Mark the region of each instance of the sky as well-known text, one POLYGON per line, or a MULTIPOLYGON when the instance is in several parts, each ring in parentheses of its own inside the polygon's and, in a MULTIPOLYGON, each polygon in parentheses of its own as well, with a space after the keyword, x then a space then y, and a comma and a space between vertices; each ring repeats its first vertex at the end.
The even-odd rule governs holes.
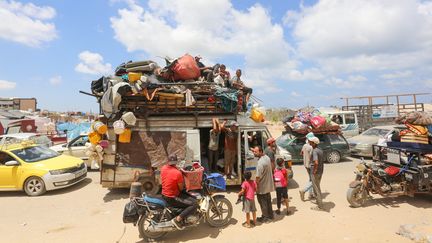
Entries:
MULTIPOLYGON (((204 1, 200 0, 151 0, 145 1, 123 0, 101 0, 83 1, 52 0, 28 1, 0 0, 0 97, 35 97, 38 101, 38 108, 54 111, 98 111, 97 99, 79 93, 80 90, 90 92, 90 81, 113 73, 117 65, 128 60, 153 60, 163 66, 165 56, 176 58, 186 53, 203 56, 202 62, 208 65, 225 63, 232 75, 237 68, 243 69, 243 81, 254 90, 254 95, 262 101, 262 105, 268 108, 288 107, 298 108, 310 105, 318 107, 344 104, 340 97, 430 92, 432 85, 432 1, 418 0, 322 0, 318 1, 242 0, 235 1, 225 0, 204 1)), ((417 98, 421 102, 432 103, 431 94, 417 98)), ((359 105, 367 101, 356 100, 359 105)))

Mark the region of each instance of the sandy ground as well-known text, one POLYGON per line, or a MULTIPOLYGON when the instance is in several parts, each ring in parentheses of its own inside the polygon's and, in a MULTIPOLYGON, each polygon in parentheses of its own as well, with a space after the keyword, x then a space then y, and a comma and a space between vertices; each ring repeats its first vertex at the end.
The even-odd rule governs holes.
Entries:
MULTIPOLYGON (((432 196, 385 198, 376 197, 363 208, 350 208, 346 200, 346 192, 349 183, 354 177, 353 171, 356 161, 350 159, 338 164, 326 165, 322 183, 325 206, 330 212, 318 212, 309 209, 313 204, 309 201, 301 202, 298 191, 300 186, 305 184, 307 177, 303 167, 299 165, 294 167, 294 179, 291 183, 289 193, 291 199, 290 208, 295 214, 288 216, 277 216, 274 222, 257 226, 252 229, 242 228, 241 223, 245 220, 240 205, 235 205, 237 188, 233 187, 226 195, 234 205, 234 214, 230 225, 222 229, 212 228, 205 224, 179 232, 170 233, 163 239, 167 242, 183 242, 187 241, 198 242, 351 242, 411 242, 395 233, 401 224, 432 224, 432 196)), ((128 190, 109 190, 99 186, 99 172, 90 172, 87 179, 81 183, 66 189, 50 192, 40 197, 28 197, 22 192, 0 192, 0 242, 142 242, 139 237, 137 228, 130 224, 125 225, 122 221, 123 208, 128 199, 128 190)))

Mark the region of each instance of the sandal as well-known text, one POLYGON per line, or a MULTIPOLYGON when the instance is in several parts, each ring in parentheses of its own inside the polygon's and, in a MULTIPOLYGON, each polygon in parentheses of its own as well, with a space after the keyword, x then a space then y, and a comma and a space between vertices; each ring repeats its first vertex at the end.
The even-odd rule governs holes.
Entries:
POLYGON ((242 226, 246 228, 251 228, 252 226, 246 222, 245 222, 241 224, 243 225, 242 226))

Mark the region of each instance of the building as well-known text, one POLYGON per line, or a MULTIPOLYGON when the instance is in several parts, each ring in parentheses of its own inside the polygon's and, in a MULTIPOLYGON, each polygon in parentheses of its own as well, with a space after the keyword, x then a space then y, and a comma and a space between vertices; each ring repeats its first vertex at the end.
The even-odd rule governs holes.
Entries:
POLYGON ((32 111, 36 111, 37 109, 37 102, 36 98, 0 98, 0 110, 17 110, 32 111))

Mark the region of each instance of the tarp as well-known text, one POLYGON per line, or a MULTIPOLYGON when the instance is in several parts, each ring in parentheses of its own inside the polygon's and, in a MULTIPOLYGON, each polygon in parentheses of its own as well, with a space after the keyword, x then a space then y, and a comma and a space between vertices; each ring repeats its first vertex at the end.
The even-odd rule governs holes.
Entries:
POLYGON ((86 122, 76 123, 66 122, 68 123, 58 123, 57 126, 57 131, 61 134, 65 131, 67 131, 67 135, 68 141, 69 141, 77 137, 81 134, 84 133, 88 133, 90 130, 91 124, 90 122, 86 122))

